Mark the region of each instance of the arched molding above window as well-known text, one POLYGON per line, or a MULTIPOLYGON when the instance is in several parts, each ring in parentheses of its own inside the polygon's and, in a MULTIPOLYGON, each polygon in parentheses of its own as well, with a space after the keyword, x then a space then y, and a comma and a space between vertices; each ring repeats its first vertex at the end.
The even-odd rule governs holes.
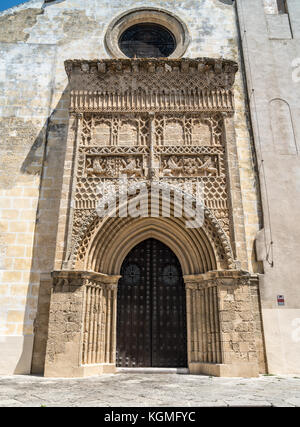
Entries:
POLYGON ((105 37, 105 45, 110 55, 115 58, 127 58, 120 48, 119 43, 121 37, 129 28, 139 24, 153 24, 158 25, 164 28, 174 36, 176 44, 176 49, 167 57, 172 58, 179 58, 183 56, 187 48, 190 41, 189 33, 186 24, 178 17, 172 13, 162 9, 152 8, 135 8, 120 15, 112 21, 107 30, 105 37))
POLYGON ((291 112, 290 106, 287 101, 279 98, 274 98, 269 102, 269 106, 273 138, 275 149, 278 154, 285 155, 298 155, 298 150, 295 135, 293 120, 291 112))

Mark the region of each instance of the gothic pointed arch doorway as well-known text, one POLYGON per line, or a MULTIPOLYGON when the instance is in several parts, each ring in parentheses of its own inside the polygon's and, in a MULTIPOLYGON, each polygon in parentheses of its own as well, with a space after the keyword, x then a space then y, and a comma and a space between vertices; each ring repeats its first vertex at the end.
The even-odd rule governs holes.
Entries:
POLYGON ((121 269, 121 277, 118 288, 117 307, 117 342, 116 365, 120 367, 187 367, 186 299, 184 283, 180 264, 176 256, 169 247, 158 240, 149 238, 136 245, 128 254, 123 262, 121 269))

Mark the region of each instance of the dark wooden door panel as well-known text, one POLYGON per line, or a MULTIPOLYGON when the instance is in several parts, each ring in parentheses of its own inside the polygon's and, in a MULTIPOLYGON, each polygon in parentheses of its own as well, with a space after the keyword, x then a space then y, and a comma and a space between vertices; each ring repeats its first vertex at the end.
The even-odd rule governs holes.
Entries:
POLYGON ((117 366, 128 367, 137 367, 142 366, 147 367, 151 367, 151 332, 149 325, 151 322, 150 287, 146 285, 150 279, 150 271, 146 268, 150 263, 149 257, 150 253, 146 246, 140 247, 140 245, 131 251, 123 263, 121 272, 122 278, 119 284, 118 293, 117 338, 117 366))
POLYGON ((180 264, 173 252, 165 245, 154 239, 148 239, 135 247, 127 256, 122 266, 121 273, 122 277, 119 282, 118 293, 117 340, 117 366, 128 367, 183 367, 187 366, 186 351, 186 330, 185 291, 180 264))

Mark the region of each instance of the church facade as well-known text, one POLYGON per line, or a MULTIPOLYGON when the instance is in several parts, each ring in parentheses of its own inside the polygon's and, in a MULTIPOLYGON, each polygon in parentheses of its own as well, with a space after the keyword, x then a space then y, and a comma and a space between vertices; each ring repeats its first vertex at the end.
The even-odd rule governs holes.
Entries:
POLYGON ((49 377, 77 377, 145 368, 177 368, 193 374, 252 377, 262 374, 296 374, 300 372, 300 293, 299 289, 300 227, 297 220, 300 209, 298 95, 300 91, 300 6, 296 0, 189 0, 125 1, 32 0, 0 14, 1 84, 0 111, 1 147, 0 198, 1 202, 0 267, 0 374, 42 374, 49 377))

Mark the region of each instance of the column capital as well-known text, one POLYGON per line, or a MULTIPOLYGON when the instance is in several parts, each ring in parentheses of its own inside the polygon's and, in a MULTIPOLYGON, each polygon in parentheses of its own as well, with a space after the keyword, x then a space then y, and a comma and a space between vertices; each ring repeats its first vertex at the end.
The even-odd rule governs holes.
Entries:
POLYGON ((82 279, 82 284, 87 280, 92 280, 104 284, 113 285, 117 286, 118 280, 122 277, 119 275, 110 275, 102 273, 90 271, 63 270, 53 271, 51 275, 53 279, 82 279))
POLYGON ((205 287, 215 286, 230 285, 238 285, 242 282, 246 284, 251 284, 252 282, 256 282, 256 277, 251 276, 249 272, 242 270, 215 270, 200 274, 188 275, 184 275, 183 278, 185 283, 186 289, 199 289, 205 287))

